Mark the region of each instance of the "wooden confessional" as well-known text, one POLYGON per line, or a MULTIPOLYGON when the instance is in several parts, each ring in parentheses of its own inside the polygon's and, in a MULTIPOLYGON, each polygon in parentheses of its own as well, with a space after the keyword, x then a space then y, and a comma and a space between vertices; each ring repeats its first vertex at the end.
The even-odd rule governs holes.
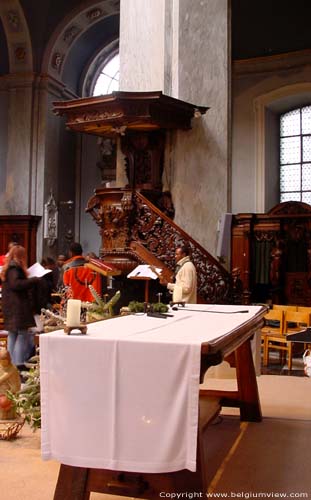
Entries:
POLYGON ((291 201, 278 204, 266 214, 238 214, 233 216, 232 227, 232 268, 239 268, 246 301, 255 302, 272 302, 278 304, 293 304, 310 306, 311 302, 311 206, 301 202, 291 201))

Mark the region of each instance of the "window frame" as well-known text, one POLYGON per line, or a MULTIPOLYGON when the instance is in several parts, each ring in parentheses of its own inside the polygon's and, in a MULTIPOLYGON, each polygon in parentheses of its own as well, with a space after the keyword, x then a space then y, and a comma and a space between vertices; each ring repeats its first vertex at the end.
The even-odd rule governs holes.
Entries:
POLYGON ((311 137, 311 131, 307 133, 304 133, 302 127, 302 120, 303 110, 310 108, 311 112, 311 103, 303 106, 296 106, 289 110, 284 113, 280 114, 279 121, 279 126, 280 156, 279 164, 280 180, 280 202, 291 201, 297 201, 304 202, 310 204, 307 199, 303 199, 305 193, 310 193, 310 199, 311 197, 311 185, 309 189, 303 189, 303 166, 311 163, 311 159, 305 161, 304 158, 305 149, 304 148, 304 137, 311 137), (300 184, 299 189, 285 191, 282 191, 281 174, 282 176, 282 166, 286 167, 288 165, 299 165, 300 173, 300 184), (292 137, 299 137, 300 147, 300 155, 299 161, 291 162, 281 163, 281 155, 282 139, 290 138, 292 137), (294 133, 281 136, 281 123, 282 117, 284 117, 288 114, 294 111, 299 111, 299 126, 300 130, 299 133, 294 133), (286 193, 290 194, 289 197, 285 196, 281 196, 286 193), (298 194, 298 198, 294 196, 295 194, 298 194), (292 198, 290 193, 292 193, 293 197, 292 198))
POLYGON ((119 53, 119 39, 113 39, 110 43, 106 45, 97 52, 89 63, 86 67, 81 77, 80 86, 80 95, 83 97, 92 97, 97 80, 103 68, 113 57, 119 53))
MULTIPOLYGON (((106 59, 104 63, 102 65, 100 71, 97 72, 97 76, 92 86, 92 96, 94 97, 96 96, 110 94, 111 92, 102 93, 98 94, 97 92, 95 95, 95 89, 99 79, 104 72, 105 69, 110 62, 117 57, 119 57, 119 51, 115 52, 117 53, 111 54, 110 53, 110 57, 106 59)), ((119 77, 120 72, 120 63, 117 71, 113 77, 112 78, 109 74, 104 75, 110 78, 110 82, 108 88, 109 91, 109 87, 113 81, 117 81, 118 83, 118 89, 116 90, 119 90, 119 78, 118 79, 114 78, 117 73, 119 77)))
POLYGON ((279 165, 279 115, 295 108, 302 107, 310 105, 311 99, 311 82, 302 82, 282 87, 256 97, 253 102, 255 115, 255 173, 255 211, 259 213, 263 213, 268 211, 280 202, 279 183, 280 172, 279 165))

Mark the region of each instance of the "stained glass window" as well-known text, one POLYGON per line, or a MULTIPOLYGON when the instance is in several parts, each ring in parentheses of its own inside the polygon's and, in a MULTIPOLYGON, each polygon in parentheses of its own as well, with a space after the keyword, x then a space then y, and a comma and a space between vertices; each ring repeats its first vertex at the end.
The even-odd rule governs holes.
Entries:
POLYGON ((119 54, 117 54, 104 66, 96 82, 94 89, 93 96, 105 95, 110 93, 119 89, 119 54))
POLYGON ((280 201, 302 201, 311 204, 311 105, 305 107, 296 109, 281 115, 280 120, 280 201))

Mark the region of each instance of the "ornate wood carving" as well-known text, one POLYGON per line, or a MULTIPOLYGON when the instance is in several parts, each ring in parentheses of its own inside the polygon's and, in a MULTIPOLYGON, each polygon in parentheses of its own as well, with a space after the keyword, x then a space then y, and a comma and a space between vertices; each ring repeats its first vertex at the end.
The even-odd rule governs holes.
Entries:
POLYGON ((276 303, 285 303, 309 305, 311 297, 311 206, 305 203, 292 201, 279 204, 266 214, 239 214, 233 217, 232 244, 232 267, 241 266, 241 277, 244 287, 250 289, 250 300, 257 301, 263 301, 270 300, 276 303))
POLYGON ((126 172, 130 188, 141 188, 157 190, 161 191, 162 183, 163 163, 165 140, 164 130, 154 132, 131 132, 121 137, 121 147, 122 151, 126 157, 126 172))
POLYGON ((169 268, 173 271, 175 266, 175 260, 174 258, 176 245, 187 243, 191 249, 191 257, 197 271, 198 279, 198 294, 202 300, 208 303, 226 303, 231 301, 232 286, 231 277, 208 252, 204 249, 172 221, 163 214, 144 197, 136 191, 134 195, 135 211, 134 223, 132 229, 132 239, 138 242, 149 250, 169 268))
POLYGON ((233 301, 233 296, 239 303, 241 299, 241 282, 237 273, 234 280, 235 287, 229 273, 202 247, 139 192, 130 190, 98 188, 94 197, 90 199, 86 210, 90 213, 100 228, 102 239, 101 255, 105 261, 113 262, 117 267, 126 271, 136 266, 138 261, 153 264, 160 262, 165 266, 165 273, 172 274, 175 267, 175 245, 187 243, 191 249, 191 257, 196 267, 198 278, 198 294, 202 302, 213 303, 229 303, 233 301))
MULTIPOLYGON (((205 114, 208 108, 201 106, 195 106, 189 103, 164 95, 161 91, 149 92, 125 92, 117 91, 105 96, 84 98, 67 101, 54 102, 54 113, 61 116, 66 115, 66 125, 73 130, 81 132, 86 132, 101 136, 106 135, 115 135, 126 130, 145 131, 164 129, 191 129, 191 119, 205 114)), ((62 54, 54 54, 53 67, 56 69, 60 68, 62 61, 62 54)))
POLYGON ((129 223, 132 212, 132 194, 130 190, 106 189, 97 189, 95 196, 91 197, 85 210, 90 213, 100 228, 100 232, 102 239, 102 248, 106 251, 123 251, 129 247, 130 237, 130 230, 129 223))
POLYGON ((271 217, 273 216, 292 215, 302 214, 301 215, 311 214, 311 206, 305 203, 296 201, 290 201, 288 202, 283 202, 277 205, 269 211, 267 215, 271 217))

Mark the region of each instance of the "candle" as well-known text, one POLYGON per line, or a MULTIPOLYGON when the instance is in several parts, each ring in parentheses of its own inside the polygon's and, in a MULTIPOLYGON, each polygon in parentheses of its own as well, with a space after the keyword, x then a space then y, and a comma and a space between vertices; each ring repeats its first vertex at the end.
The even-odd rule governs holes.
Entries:
POLYGON ((173 302, 181 302, 182 300, 182 287, 175 284, 173 291, 173 302))
POLYGON ((76 327, 80 325, 81 305, 81 300, 75 299, 69 299, 67 303, 67 314, 66 321, 67 327, 76 327))

